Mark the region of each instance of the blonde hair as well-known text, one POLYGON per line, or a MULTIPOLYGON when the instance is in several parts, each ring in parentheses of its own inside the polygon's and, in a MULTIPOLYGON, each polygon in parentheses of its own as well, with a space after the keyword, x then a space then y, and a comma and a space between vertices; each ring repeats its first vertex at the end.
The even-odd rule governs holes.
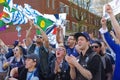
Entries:
POLYGON ((59 47, 63 47, 65 51, 65 56, 66 54, 66 49, 63 43, 59 43, 58 46, 59 47))

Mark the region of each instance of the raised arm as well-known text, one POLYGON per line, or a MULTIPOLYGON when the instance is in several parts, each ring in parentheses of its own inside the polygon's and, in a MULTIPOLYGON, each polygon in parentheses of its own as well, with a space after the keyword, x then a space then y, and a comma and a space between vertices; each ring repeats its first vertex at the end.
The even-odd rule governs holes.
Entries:
POLYGON ((115 32, 118 39, 120 40, 120 35, 119 37, 120 33, 120 26, 113 13, 113 11, 110 5, 106 5, 106 7, 105 8, 107 13, 109 14, 112 25, 113 28, 115 32))
POLYGON ((35 25, 35 28, 39 30, 40 30, 41 34, 43 38, 44 42, 43 42, 45 47, 48 48, 49 48, 49 40, 47 35, 46 34, 39 26, 35 25))
POLYGON ((26 39, 25 43, 27 47, 31 45, 30 44, 32 43, 32 40, 30 36, 31 35, 31 31, 33 27, 33 23, 30 19, 29 21, 30 27, 29 28, 26 32, 26 39))
POLYGON ((57 27, 56 40, 58 43, 63 43, 64 42, 63 37, 63 31, 62 27, 58 26, 60 27, 57 27))
POLYGON ((118 44, 120 43, 120 42, 118 38, 116 36, 113 31, 110 31, 110 34, 113 38, 117 45, 118 44))
POLYGON ((99 29, 101 30, 99 30, 102 35, 103 40, 107 43, 107 44, 114 52, 118 51, 119 47, 118 46, 112 39, 110 35, 106 26, 106 22, 105 18, 102 18, 101 21, 102 27, 99 29), (116 46, 116 47, 115 48, 115 46, 116 46))

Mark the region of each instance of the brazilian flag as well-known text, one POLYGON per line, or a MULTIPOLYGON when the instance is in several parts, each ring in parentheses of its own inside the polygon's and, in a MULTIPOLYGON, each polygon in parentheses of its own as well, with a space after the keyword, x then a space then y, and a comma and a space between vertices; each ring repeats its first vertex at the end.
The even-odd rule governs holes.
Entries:
MULTIPOLYGON (((40 27, 42 27, 40 28, 44 31, 46 31, 49 26, 53 25, 53 21, 49 20, 50 19, 45 18, 42 16, 37 16, 36 19, 35 24, 36 24, 40 27)), ((35 32, 38 34, 40 34, 40 31, 38 30, 35 32)))

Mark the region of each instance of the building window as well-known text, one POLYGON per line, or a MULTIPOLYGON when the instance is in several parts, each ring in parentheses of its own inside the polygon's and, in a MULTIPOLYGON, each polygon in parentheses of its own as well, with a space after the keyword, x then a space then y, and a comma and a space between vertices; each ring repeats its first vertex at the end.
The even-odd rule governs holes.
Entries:
POLYGON ((75 22, 74 22, 72 22, 72 28, 73 32, 76 32, 76 27, 77 29, 76 24, 75 22))
POLYGON ((77 5, 78 4, 78 0, 74 0, 73 3, 77 5))
POLYGON ((79 18, 78 13, 78 9, 74 9, 74 16, 77 18, 79 18))
POLYGON ((69 15, 69 6, 65 5, 67 15, 68 13, 69 15))
POLYGON ((54 11, 55 7, 55 0, 52 0, 52 8, 54 11))
POLYGON ((48 9, 50 6, 50 0, 46 0, 47 6, 48 9))
POLYGON ((84 33, 85 30, 87 33, 87 27, 84 25, 83 24, 81 29, 84 33))
POLYGON ((69 0, 67 1, 73 2, 73 0, 69 0))
POLYGON ((70 21, 68 20, 66 20, 66 26, 65 24, 66 28, 67 31, 70 30, 70 21))
POLYGON ((64 13, 65 9, 64 11, 65 7, 65 4, 61 2, 60 3, 60 8, 59 9, 61 13, 64 13))
POLYGON ((74 8, 72 6, 71 11, 71 16, 74 17, 74 8))

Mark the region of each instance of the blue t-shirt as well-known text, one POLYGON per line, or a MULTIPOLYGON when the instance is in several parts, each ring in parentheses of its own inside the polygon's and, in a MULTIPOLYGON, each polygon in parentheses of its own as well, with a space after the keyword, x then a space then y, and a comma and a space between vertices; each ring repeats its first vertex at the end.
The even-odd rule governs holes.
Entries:
POLYGON ((40 50, 38 46, 36 46, 34 52, 35 54, 39 55, 39 50, 40 50))
POLYGON ((69 46, 65 45, 66 51, 68 55, 72 55, 76 57, 80 56, 78 55, 80 54, 76 51, 75 47, 71 48, 69 46))
POLYGON ((36 68, 35 70, 31 72, 27 72, 27 79, 25 80, 39 80, 39 78, 38 77, 34 75, 36 71, 36 68))

